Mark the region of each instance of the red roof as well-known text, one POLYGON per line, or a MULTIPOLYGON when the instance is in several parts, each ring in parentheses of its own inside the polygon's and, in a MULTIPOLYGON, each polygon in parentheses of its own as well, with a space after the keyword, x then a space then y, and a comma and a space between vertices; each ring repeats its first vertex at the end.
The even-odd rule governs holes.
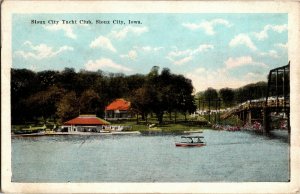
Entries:
POLYGON ((106 121, 97 117, 94 115, 80 115, 80 116, 70 120, 64 123, 66 125, 107 125, 110 124, 106 121))
POLYGON ((105 110, 129 110, 130 108, 130 102, 123 99, 117 99, 114 101, 105 108, 105 110))

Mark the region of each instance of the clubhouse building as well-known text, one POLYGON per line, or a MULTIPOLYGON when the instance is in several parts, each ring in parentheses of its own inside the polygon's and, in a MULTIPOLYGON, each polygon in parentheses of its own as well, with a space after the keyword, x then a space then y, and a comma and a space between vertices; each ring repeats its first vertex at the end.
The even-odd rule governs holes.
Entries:
POLYGON ((70 120, 66 122, 65 121, 63 125, 61 128, 61 132, 99 132, 106 126, 110 124, 110 123, 100 118, 96 117, 96 115, 79 115, 79 116, 70 120))
POLYGON ((131 103, 128 101, 122 98, 118 99, 117 99, 112 102, 107 106, 105 108, 105 119, 108 120, 125 120, 133 117, 133 115, 131 111, 131 103))

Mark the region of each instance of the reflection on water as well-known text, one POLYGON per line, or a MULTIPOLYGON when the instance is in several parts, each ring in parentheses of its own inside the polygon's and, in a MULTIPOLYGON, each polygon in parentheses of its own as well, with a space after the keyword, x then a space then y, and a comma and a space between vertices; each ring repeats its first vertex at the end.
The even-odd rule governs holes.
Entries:
POLYGON ((206 146, 194 148, 175 147, 175 142, 180 140, 181 135, 114 135, 92 136, 52 136, 30 137, 16 137, 12 139, 12 181, 17 182, 199 182, 216 181, 220 182, 261 181, 289 181, 289 151, 288 136, 286 131, 276 131, 270 136, 263 136, 248 132, 233 132, 206 130, 200 135, 205 137, 206 146))

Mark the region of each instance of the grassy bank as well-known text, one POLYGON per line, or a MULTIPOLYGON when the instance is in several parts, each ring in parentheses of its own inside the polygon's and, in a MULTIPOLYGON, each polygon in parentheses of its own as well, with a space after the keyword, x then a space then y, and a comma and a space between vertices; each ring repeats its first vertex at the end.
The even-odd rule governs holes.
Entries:
MULTIPOLYGON (((175 122, 174 115, 172 115, 172 119, 170 119, 169 115, 165 115, 163 124, 158 124, 157 119, 153 116, 147 118, 147 122, 144 120, 133 118, 129 120, 110 121, 111 125, 119 126, 128 126, 125 131, 130 131, 151 132, 174 133, 181 133, 185 131, 203 129, 210 128, 210 125, 205 118, 201 117, 193 117, 187 116, 186 119, 183 115, 178 114, 175 122), (150 128, 149 125, 153 125, 150 128)), ((12 125, 12 132, 16 131, 29 130, 47 130, 55 128, 60 127, 60 125, 53 122, 51 124, 41 125, 40 123, 34 124, 34 123, 19 125, 12 125)))
POLYGON ((110 125, 115 125, 130 126, 130 128, 126 130, 129 130, 127 131, 153 132, 174 133, 181 133, 185 131, 209 128, 211 127, 205 119, 201 118, 202 119, 196 118, 189 118, 186 120, 182 118, 177 119, 176 124, 174 120, 165 120, 163 124, 158 124, 157 120, 155 118, 151 118, 146 121, 141 121, 140 119, 138 123, 137 120, 116 121, 112 121, 110 125), (153 125, 150 128, 149 125, 153 125))

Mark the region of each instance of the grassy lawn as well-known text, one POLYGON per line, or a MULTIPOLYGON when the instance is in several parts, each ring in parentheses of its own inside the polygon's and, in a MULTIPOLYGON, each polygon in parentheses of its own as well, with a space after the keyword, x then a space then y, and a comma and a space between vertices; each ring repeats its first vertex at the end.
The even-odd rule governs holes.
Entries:
POLYGON ((125 122, 111 123, 111 125, 118 125, 127 126, 131 126, 131 128, 127 130, 130 131, 137 131, 144 132, 148 131, 167 132, 171 132, 173 133, 186 131, 193 130, 201 129, 205 128, 209 128, 209 126, 205 125, 200 125, 193 122, 186 121, 188 122, 172 123, 158 125, 157 123, 154 127, 149 128, 146 124, 141 122, 138 124, 137 125, 136 121, 123 121, 125 122))
POLYGON ((138 124, 136 119, 134 119, 123 121, 111 121, 111 125, 115 125, 130 126, 131 128, 126 130, 134 131, 147 132, 147 131, 171 133, 181 132, 185 131, 202 129, 206 128, 210 128, 210 126, 205 119, 206 118, 200 117, 195 118, 188 116, 186 121, 184 115, 177 114, 176 123, 175 122, 174 115, 172 115, 172 119, 171 121, 169 115, 165 114, 163 119, 164 123, 162 124, 158 124, 157 119, 154 117, 148 117, 147 119, 147 123, 143 119, 142 121, 140 117, 138 124), (153 124, 154 126, 150 128, 149 128, 148 124, 153 124))
MULTIPOLYGON (((178 132, 179 133, 185 131, 202 129, 206 128, 210 128, 210 126, 204 117, 192 117, 187 114, 186 121, 184 115, 178 113, 176 117, 176 123, 175 120, 175 116, 173 113, 171 116, 171 121, 170 119, 170 115, 164 114, 163 120, 163 124, 159 125, 155 115, 149 116, 146 121, 139 118, 138 124, 136 118, 133 118, 129 120, 110 121, 111 125, 119 126, 130 126, 125 130, 128 131, 153 132, 174 133, 178 132), (149 124, 154 125, 149 129, 149 124)), ((26 130, 34 130, 39 127, 39 129, 44 126, 40 124, 31 124, 24 125, 12 125, 12 131, 26 130), (31 129, 30 128, 31 125, 31 129)), ((52 124, 46 124, 46 129, 52 129, 54 125, 54 121, 52 124)), ((56 127, 60 127, 57 124, 56 127)))

